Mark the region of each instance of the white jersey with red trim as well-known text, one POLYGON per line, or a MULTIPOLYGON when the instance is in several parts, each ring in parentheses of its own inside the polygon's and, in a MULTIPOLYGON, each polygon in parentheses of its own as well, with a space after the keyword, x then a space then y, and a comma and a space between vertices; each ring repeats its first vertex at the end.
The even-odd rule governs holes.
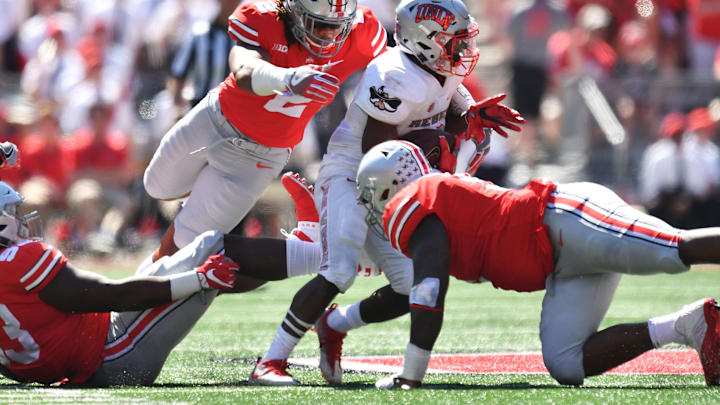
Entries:
POLYGON ((354 99, 349 108, 345 118, 332 135, 328 147, 328 152, 322 164, 333 163, 353 173, 347 174, 353 178, 362 156, 361 143, 368 116, 376 120, 396 126, 399 136, 420 129, 444 129, 446 121, 446 113, 451 101, 463 79, 458 76, 447 77, 442 85, 437 78, 412 61, 409 56, 396 47, 375 58, 366 69, 361 80, 355 91, 354 99))
MULTIPOLYGON (((335 76, 342 82, 355 72, 364 69, 370 61, 386 50, 387 32, 367 7, 358 7, 351 32, 337 55, 330 58, 316 57, 297 41, 289 42, 284 23, 279 17, 276 2, 267 0, 261 0, 240 5, 229 18, 228 34, 241 45, 263 48, 270 56, 270 64, 285 68, 313 64, 327 66, 326 72, 335 76)), ((323 105, 301 96, 291 96, 284 94, 261 96, 249 93, 237 87, 232 72, 220 86, 219 96, 222 112, 230 123, 242 133, 263 145, 278 148, 291 147, 300 142, 308 122, 323 105)))
POLYGON ((67 263, 65 256, 52 246, 36 241, 24 241, 0 250, 0 318, 4 324, 0 336, 0 363, 17 378, 28 382, 53 383, 67 378, 71 384, 79 384, 87 380, 101 364, 103 349, 109 325, 110 313, 73 314, 60 311, 42 301, 37 294, 50 283, 67 263))

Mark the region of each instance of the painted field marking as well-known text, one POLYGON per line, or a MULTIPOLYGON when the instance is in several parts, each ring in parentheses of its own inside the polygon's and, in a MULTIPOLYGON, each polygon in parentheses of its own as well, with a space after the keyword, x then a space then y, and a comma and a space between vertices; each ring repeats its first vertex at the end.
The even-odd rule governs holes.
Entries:
MULTIPOLYGON (((541 352, 527 352, 525 353, 493 353, 471 354, 438 354, 431 357, 428 369, 429 373, 444 374, 453 373, 468 374, 472 373, 491 374, 547 374, 548 372, 543 363, 541 352)), ((693 350, 655 350, 646 353, 639 357, 607 372, 609 374, 704 374, 697 353, 693 350)), ((348 356, 342 358, 343 369, 364 372, 373 372, 396 373, 402 371, 402 356, 348 356)), ((313 367, 318 367, 318 357, 289 359, 291 364, 313 367)))

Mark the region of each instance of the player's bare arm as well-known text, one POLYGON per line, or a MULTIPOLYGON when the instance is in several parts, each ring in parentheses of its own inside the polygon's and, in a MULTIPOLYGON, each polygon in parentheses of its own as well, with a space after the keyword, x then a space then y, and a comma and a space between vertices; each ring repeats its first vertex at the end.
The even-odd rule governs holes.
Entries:
POLYGON ((409 242, 409 250, 413 259, 414 275, 414 281, 410 296, 411 331, 410 342, 405 354, 403 372, 399 378, 399 383, 409 385, 410 387, 419 386, 426 371, 431 351, 442 327, 444 306, 444 301, 448 286, 450 259, 450 250, 447 232, 444 225, 436 215, 430 215, 421 221, 409 242))
POLYGON ((190 295, 204 289, 229 289, 234 287, 237 265, 230 261, 224 260, 222 256, 217 255, 212 257, 201 266, 193 270, 170 277, 133 277, 121 280, 112 280, 102 275, 78 269, 67 262, 52 281, 39 293, 39 297, 46 303, 64 312, 77 313, 104 312, 115 311, 119 312, 149 309, 190 295))
POLYGON ((229 67, 239 88, 249 93, 254 93, 252 89, 252 75, 256 67, 260 66, 262 62, 269 63, 270 57, 269 53, 262 48, 243 45, 238 45, 233 46, 230 52, 228 58, 229 67))

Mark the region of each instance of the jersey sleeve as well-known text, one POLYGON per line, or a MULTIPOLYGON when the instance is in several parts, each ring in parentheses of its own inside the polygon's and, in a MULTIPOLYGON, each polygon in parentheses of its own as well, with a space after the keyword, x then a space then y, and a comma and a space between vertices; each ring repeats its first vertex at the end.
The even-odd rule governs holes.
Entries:
POLYGON ((0 282, 6 287, 18 286, 27 292, 36 292, 42 290, 57 274, 67 262, 67 258, 57 249, 44 243, 33 241, 29 241, 11 246, 0 252, 0 261, 4 268, 0 277, 0 282))
POLYGON ((376 61, 370 64, 363 75, 361 82, 356 89, 356 93, 354 101, 367 115, 379 121, 393 125, 398 125, 408 120, 410 116, 417 107, 417 103, 423 101, 427 97, 424 93, 426 86, 423 81, 414 75, 398 66, 386 66, 376 61))
POLYGON ((268 1, 246 3, 239 6, 228 19, 228 34, 232 39, 240 44, 270 49, 270 44, 269 39, 275 36, 267 31, 277 28, 270 25, 274 20, 276 15, 274 5, 268 1))
POLYGON ((361 5, 357 10, 351 37, 357 37, 357 41, 353 41, 353 51, 359 51, 366 60, 366 65, 372 60, 383 53, 387 48, 387 42, 388 36, 387 32, 380 22, 370 9, 361 5))
POLYGON ((394 248, 409 257, 408 245, 410 238, 419 224, 425 217, 431 213, 429 209, 422 203, 418 195, 416 187, 408 186, 413 188, 413 192, 409 193, 401 193, 407 190, 403 190, 390 201, 387 206, 383 216, 383 227, 389 240, 394 248))

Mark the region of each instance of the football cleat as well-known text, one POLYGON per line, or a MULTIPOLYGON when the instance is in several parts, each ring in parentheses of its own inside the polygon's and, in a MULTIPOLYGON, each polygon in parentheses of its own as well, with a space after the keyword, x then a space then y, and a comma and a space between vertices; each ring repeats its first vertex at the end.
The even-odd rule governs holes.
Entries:
POLYGON ((341 362, 343 341, 347 334, 335 330, 328 325, 327 320, 328 316, 337 308, 337 304, 332 304, 325 312, 318 321, 316 325, 316 331, 318 336, 320 348, 320 361, 319 366, 322 374, 326 381, 330 384, 336 385, 341 383, 342 379, 342 371, 341 362))
POLYGON ((249 380, 249 384, 271 386, 295 386, 300 385, 300 382, 287 372, 288 364, 287 359, 276 359, 266 360, 261 362, 261 358, 258 358, 257 362, 251 373, 249 380))
POLYGON ((319 216, 315 206, 313 186, 308 186, 304 178, 301 178, 297 173, 291 172, 287 172, 282 175, 281 180, 282 184, 293 200, 295 204, 295 212, 297 221, 312 222, 319 222, 319 216))
POLYGON ((698 352, 704 373, 707 386, 720 385, 720 308, 715 300, 710 298, 705 298, 683 307, 682 313, 675 322, 674 326, 676 331, 685 338, 685 343, 698 352))

